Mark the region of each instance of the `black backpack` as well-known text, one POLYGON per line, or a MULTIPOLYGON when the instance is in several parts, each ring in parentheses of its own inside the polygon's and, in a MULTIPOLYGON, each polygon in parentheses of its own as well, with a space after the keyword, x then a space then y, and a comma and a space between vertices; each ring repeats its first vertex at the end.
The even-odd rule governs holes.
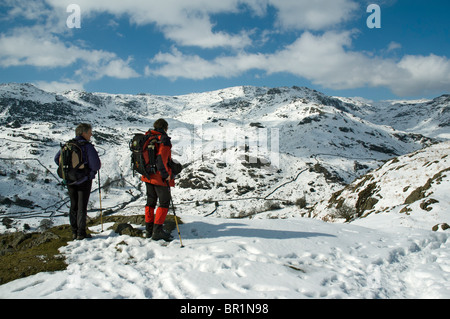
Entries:
POLYGON ((133 177, 135 172, 137 172, 147 178, 150 178, 150 175, 156 173, 157 169, 156 164, 157 144, 161 143, 157 135, 138 133, 134 135, 129 144, 129 147, 131 151, 131 167, 133 171, 133 177))
POLYGON ((83 146, 89 142, 83 141, 78 141, 74 139, 61 145, 60 157, 59 162, 60 164, 57 170, 58 176, 63 179, 63 183, 68 184, 72 184, 76 182, 89 175, 90 171, 89 167, 83 160, 83 146))

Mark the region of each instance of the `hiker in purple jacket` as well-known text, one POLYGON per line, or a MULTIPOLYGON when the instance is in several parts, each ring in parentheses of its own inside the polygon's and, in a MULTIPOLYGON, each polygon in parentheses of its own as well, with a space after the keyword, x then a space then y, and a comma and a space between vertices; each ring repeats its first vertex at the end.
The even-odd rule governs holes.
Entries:
MULTIPOLYGON (((69 218, 72 230, 73 239, 81 240, 85 238, 91 238, 92 236, 86 232, 87 207, 92 186, 92 181, 95 177, 97 172, 101 167, 101 162, 97 152, 93 145, 89 142, 92 135, 92 125, 83 123, 77 126, 75 131, 76 135, 74 141, 81 146, 83 158, 83 162, 86 167, 86 175, 74 182, 67 185, 70 199, 70 205, 69 218)), ((55 163, 59 166, 61 150, 54 156, 55 163)))

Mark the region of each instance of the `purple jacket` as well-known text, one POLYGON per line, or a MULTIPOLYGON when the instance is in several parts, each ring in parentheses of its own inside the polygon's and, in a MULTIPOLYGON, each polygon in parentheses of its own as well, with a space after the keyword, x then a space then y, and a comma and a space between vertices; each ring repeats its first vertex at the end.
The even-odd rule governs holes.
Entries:
MULTIPOLYGON (((74 139, 77 141, 85 141, 86 143, 82 146, 83 156, 83 160, 84 164, 88 165, 90 172, 88 176, 73 184, 78 185, 88 180, 93 180, 97 172, 101 167, 101 162, 97 152, 93 145, 85 140, 82 136, 78 136, 74 139)), ((56 155, 55 154, 54 160, 57 165, 59 165, 60 149, 56 155)))

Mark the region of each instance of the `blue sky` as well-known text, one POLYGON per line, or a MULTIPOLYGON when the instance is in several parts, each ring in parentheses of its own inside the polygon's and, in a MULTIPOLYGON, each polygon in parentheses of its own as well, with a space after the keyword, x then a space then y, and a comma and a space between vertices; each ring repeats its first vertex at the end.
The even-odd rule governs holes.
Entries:
POLYGON ((275 87, 282 86, 306 86, 330 95, 359 96, 373 100, 408 98, 430 98, 450 92, 450 1, 446 0, 255 0, 126 0, 25 0, 0 0, 0 82, 29 82, 47 90, 58 91, 74 88, 88 91, 131 94, 144 93, 175 95, 213 90, 232 86, 247 85, 275 87), (368 28, 367 20, 375 11, 366 12, 370 4, 377 4, 380 9, 381 28, 368 28), (66 21, 78 22, 76 11, 68 10, 69 4, 76 4, 80 11, 80 28, 70 28, 66 21))

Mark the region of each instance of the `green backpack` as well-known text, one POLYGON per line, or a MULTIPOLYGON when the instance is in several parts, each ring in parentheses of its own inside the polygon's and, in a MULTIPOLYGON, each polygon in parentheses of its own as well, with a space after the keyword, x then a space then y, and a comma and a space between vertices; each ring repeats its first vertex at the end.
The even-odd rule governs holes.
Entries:
POLYGON ((64 144, 61 144, 61 148, 59 162, 60 164, 57 171, 58 176, 63 179, 63 183, 69 185, 74 183, 89 175, 90 170, 87 164, 83 162, 83 146, 88 142, 78 141, 74 139, 69 141, 64 144))

